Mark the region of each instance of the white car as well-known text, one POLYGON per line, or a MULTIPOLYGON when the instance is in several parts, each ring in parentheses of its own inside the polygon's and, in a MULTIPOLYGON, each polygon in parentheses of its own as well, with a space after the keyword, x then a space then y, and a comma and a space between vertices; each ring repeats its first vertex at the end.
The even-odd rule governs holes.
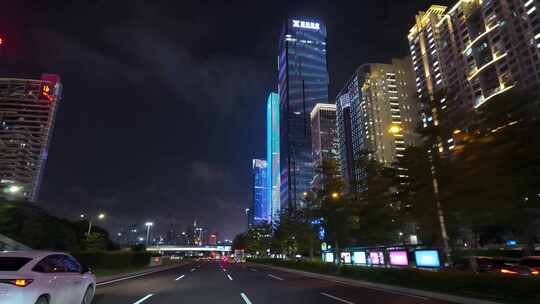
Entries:
POLYGON ((90 304, 94 296, 96 283, 95 276, 85 267, 69 254, 58 252, 32 251, 14 251, 12 252, 0 252, 0 304, 90 304))

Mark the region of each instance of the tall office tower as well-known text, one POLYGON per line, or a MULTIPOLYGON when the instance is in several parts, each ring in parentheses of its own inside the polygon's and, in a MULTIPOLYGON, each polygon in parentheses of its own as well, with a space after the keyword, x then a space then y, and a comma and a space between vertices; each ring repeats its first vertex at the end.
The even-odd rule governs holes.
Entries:
POLYGON ((269 212, 272 227, 276 227, 279 221, 281 207, 280 194, 280 177, 281 173, 280 166, 280 120, 279 97, 276 93, 271 93, 268 98, 267 105, 267 180, 267 204, 269 208, 269 212))
POLYGON ((354 164, 352 138, 352 115, 349 95, 349 91, 355 92, 354 87, 349 88, 345 92, 341 92, 336 102, 336 126, 339 145, 338 151, 341 174, 345 181, 348 189, 350 189, 354 181, 354 177, 353 172, 354 164))
MULTIPOLYGON (((391 64, 365 64, 359 67, 349 81, 337 96, 340 106, 348 104, 351 110, 352 142, 352 159, 355 164, 364 156, 377 161, 384 166, 390 166, 400 157, 407 146, 417 145, 419 139, 413 130, 420 121, 419 104, 416 100, 414 80, 409 58, 405 59, 393 59, 391 64)), ((355 165, 353 168, 353 181, 349 183, 353 188, 351 190, 361 192, 366 190, 365 185, 367 174, 366 169, 355 165)), ((340 156, 351 152, 340 150, 340 156)), ((346 149, 346 145, 340 145, 340 149, 346 149)), ((345 137, 342 133, 341 137, 345 137)))
MULTIPOLYGON (((424 125, 446 123, 452 128, 466 128, 471 122, 477 110, 484 111, 490 109, 486 106, 492 98, 510 90, 533 90, 538 92, 540 81, 540 61, 539 57, 540 29, 539 4, 537 0, 493 0, 489 1, 473 0, 461 0, 450 9, 440 6, 433 6, 426 12, 421 12, 417 17, 417 22, 410 31, 408 38, 415 71, 417 75, 417 89, 420 97, 430 96, 432 103, 424 118, 424 125), (448 113, 449 122, 440 122, 441 113, 448 113)), ((452 149, 454 140, 450 137, 439 142, 439 151, 444 152, 452 149)))
POLYGON ((313 161, 313 166, 315 170, 314 176, 312 182, 311 187, 315 189, 320 189, 322 185, 322 172, 320 172, 324 161, 334 161, 339 165, 339 142, 337 137, 336 122, 336 104, 324 104, 320 103, 316 104, 311 114, 312 147, 313 161))
POLYGON ((267 161, 258 159, 254 159, 253 162, 252 173, 253 171, 252 198, 252 205, 250 209, 250 218, 249 222, 251 227, 260 226, 265 224, 269 224, 270 220, 271 220, 269 211, 270 211, 267 192, 267 161))
POLYGON ((48 149, 52 135, 57 108, 61 97, 62 87, 59 75, 43 74, 40 80, 5 78, 0 79, 0 197, 6 199, 19 199, 33 201, 38 199, 39 190, 48 154, 48 149))
POLYGON ((311 135, 310 124, 310 115, 316 103, 328 102, 328 91, 329 79, 327 70, 326 51, 326 28, 321 22, 301 19, 288 19, 280 38, 279 47, 279 84, 281 148, 281 201, 282 207, 301 207, 303 203, 303 193, 310 191, 310 186, 313 176, 311 135))

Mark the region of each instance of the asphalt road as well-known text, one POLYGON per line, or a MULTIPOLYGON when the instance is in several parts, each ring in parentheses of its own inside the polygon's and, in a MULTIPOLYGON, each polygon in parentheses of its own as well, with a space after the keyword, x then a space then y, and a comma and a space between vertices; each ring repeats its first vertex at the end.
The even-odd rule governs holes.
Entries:
POLYGON ((346 303, 422 304, 449 303, 422 297, 379 290, 348 286, 333 282, 309 278, 294 274, 272 270, 262 267, 253 267, 242 264, 233 264, 205 261, 183 266, 167 271, 98 287, 93 304, 149 304, 182 303, 211 304, 221 303, 256 304, 284 304, 293 303, 333 304, 346 303))

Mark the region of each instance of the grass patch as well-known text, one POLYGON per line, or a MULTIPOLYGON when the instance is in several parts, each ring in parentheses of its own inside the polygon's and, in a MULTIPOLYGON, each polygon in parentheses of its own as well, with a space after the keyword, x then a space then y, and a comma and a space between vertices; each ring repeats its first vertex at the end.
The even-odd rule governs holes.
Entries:
POLYGON ((428 271, 409 268, 404 269, 388 268, 375 268, 348 266, 340 266, 333 264, 319 262, 297 261, 288 261, 268 259, 255 259, 250 261, 257 263, 272 265, 324 274, 335 275, 348 278, 372 282, 450 294, 461 296, 511 303, 529 304, 540 303, 540 280, 520 277, 513 277, 485 274, 476 274, 465 272, 444 270, 438 271, 428 271))

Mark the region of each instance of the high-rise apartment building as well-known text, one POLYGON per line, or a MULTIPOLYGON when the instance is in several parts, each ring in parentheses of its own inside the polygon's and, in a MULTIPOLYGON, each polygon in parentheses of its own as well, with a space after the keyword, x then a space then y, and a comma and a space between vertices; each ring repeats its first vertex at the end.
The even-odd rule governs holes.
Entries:
POLYGON ((345 180, 346 184, 350 186, 354 180, 353 170, 354 166, 354 162, 352 140, 352 118, 351 107, 348 88, 346 92, 342 91, 339 96, 339 98, 336 102, 336 128, 339 146, 338 150, 339 156, 339 162, 342 176, 345 180))
POLYGON ((267 103, 267 155, 267 172, 266 176, 267 188, 267 203, 270 209, 269 212, 272 226, 274 227, 278 224, 281 209, 280 190, 280 178, 281 174, 280 165, 280 119, 279 96, 275 93, 271 93, 268 98, 267 103))
POLYGON ((59 76, 51 74, 43 74, 40 80, 5 78, 0 79, 0 197, 8 199, 19 199, 33 201, 37 200, 47 157, 49 145, 51 140, 58 103, 61 99, 62 87, 59 76))
MULTIPOLYGON (((340 159, 351 158, 353 163, 353 180, 348 182, 350 186, 355 186, 352 190, 359 191, 365 190, 362 184, 366 181, 367 175, 366 169, 357 165, 363 156, 377 161, 384 166, 390 166, 399 158, 403 156, 403 151, 409 146, 418 144, 418 137, 414 131, 420 120, 420 109, 416 98, 413 73, 411 68, 410 59, 393 59, 390 64, 375 63, 361 65, 338 95, 336 99, 342 112, 344 108, 350 108, 351 115, 352 143, 352 156, 346 156, 349 152, 346 145, 340 145, 340 159)), ((346 142, 347 134, 343 132, 344 128, 338 125, 340 142, 346 142)), ((343 118, 338 122, 344 125, 343 118)))
MULTIPOLYGON (((438 124, 441 112, 456 113, 449 123, 456 128, 467 127, 471 122, 471 115, 476 109, 485 110, 491 99, 510 90, 538 90, 540 82, 540 61, 539 57, 540 31, 539 2, 535 0, 460 0, 450 9, 443 6, 433 6, 425 12, 421 12, 417 15, 415 25, 411 28, 408 37, 417 83, 417 92, 420 97, 430 97, 433 103, 425 113, 424 124, 438 124)), ((445 138, 439 147, 439 151, 453 148, 452 138, 445 138)))
POLYGON ((281 201, 282 207, 300 207, 303 202, 303 193, 310 191, 310 185, 313 177, 313 173, 310 116, 315 104, 328 102, 328 91, 329 79, 327 70, 326 35, 326 28, 320 21, 308 20, 300 18, 287 19, 279 43, 279 85, 281 148, 281 201))
POLYGON ((267 160, 254 159, 252 168, 253 172, 252 199, 252 204, 249 215, 250 216, 249 223, 251 227, 269 224, 271 219, 271 207, 268 201, 267 188, 267 160))
POLYGON ((324 161, 330 161, 332 160, 339 164, 339 144, 336 127, 336 104, 324 104, 320 103, 316 104, 311 114, 312 149, 313 159, 313 166, 315 171, 311 187, 315 189, 321 188, 322 177, 321 169, 324 161))

